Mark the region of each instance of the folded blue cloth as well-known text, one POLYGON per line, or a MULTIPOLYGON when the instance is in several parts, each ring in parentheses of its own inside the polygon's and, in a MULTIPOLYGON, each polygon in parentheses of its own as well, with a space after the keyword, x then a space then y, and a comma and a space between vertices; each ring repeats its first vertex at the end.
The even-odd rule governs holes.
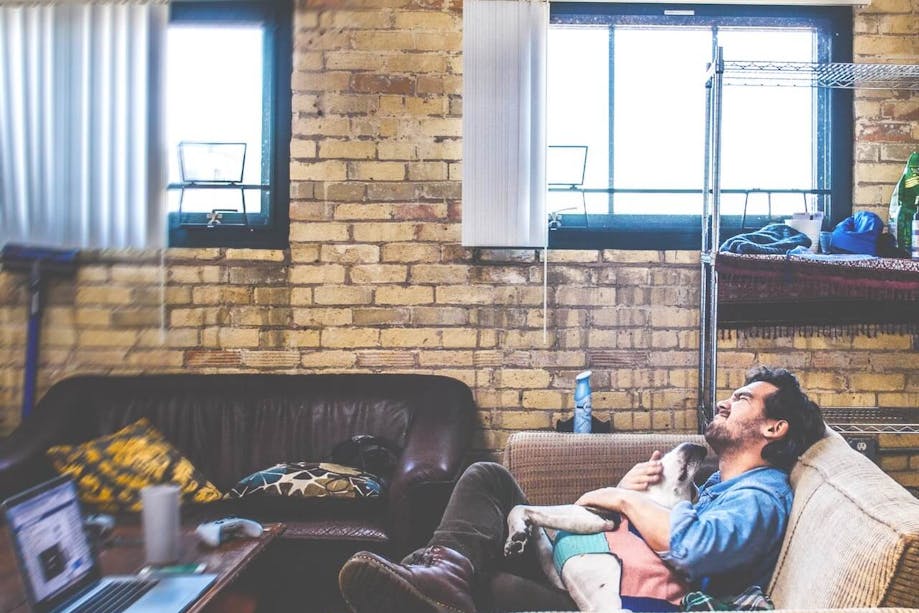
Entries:
POLYGON ((797 246, 810 247, 812 242, 805 234, 787 225, 777 223, 768 225, 757 231, 737 235, 726 240, 720 247, 720 251, 741 254, 786 254, 797 246))

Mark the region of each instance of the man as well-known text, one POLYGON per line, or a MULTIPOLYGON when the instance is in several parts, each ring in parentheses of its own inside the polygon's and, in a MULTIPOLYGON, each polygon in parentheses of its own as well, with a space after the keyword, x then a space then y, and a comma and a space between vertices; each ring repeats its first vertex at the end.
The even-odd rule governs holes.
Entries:
MULTIPOLYGON (((717 404, 717 411, 704 436, 719 457, 718 470, 702 487, 696 503, 682 502, 668 510, 635 493, 660 479, 659 453, 630 470, 618 486, 585 493, 576 503, 619 511, 626 515, 651 548, 692 583, 717 597, 738 594, 751 585, 766 587, 776 563, 793 498, 786 474, 801 453, 822 436, 825 427, 818 407, 803 393, 795 376, 786 370, 760 367, 749 372, 744 386, 717 404)), ((513 506, 527 501, 511 475, 501 465, 481 462, 471 465, 459 480, 429 545, 397 565, 367 551, 356 554, 341 568, 340 585, 345 600, 356 613, 473 613, 476 609, 472 594, 489 584, 496 571, 508 571, 545 582, 531 549, 518 561, 503 559, 502 550, 506 534, 506 515, 513 506)))

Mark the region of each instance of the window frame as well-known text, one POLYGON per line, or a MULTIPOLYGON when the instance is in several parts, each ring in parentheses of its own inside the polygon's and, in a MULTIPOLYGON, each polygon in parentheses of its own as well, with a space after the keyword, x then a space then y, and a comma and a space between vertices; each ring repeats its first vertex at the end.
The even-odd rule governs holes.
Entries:
MULTIPOLYGON (((226 225, 206 226, 208 213, 184 213, 183 217, 201 221, 201 226, 181 224, 177 210, 168 212, 168 247, 225 247, 283 249, 289 246, 290 154, 292 112, 292 92, 291 81, 293 65, 292 0, 255 1, 251 0, 174 0, 170 3, 169 24, 182 23, 218 24, 261 23, 264 29, 263 107, 270 111, 263 114, 262 160, 271 164, 268 180, 267 212, 263 214, 248 214, 248 219, 256 221, 252 226, 226 225)), ((227 222, 242 222, 243 214, 223 214, 227 222)))
MULTIPOLYGON (((550 2, 550 24, 585 22, 607 24, 700 25, 723 19, 766 24, 769 20, 785 19, 817 26, 823 35, 820 45, 826 56, 822 61, 852 62, 852 8, 846 7, 692 5, 550 2), (664 10, 694 10, 694 15, 665 15, 664 10)), ((588 214, 572 214, 560 213, 561 227, 549 231, 548 247, 558 249, 625 249, 648 250, 701 248, 701 215, 630 215, 588 214)), ((829 205, 827 224, 831 227, 852 213, 853 124, 852 91, 837 89, 819 89, 817 101, 818 113, 826 112, 826 123, 818 115, 817 138, 827 140, 825 148, 818 145, 818 151, 827 151, 830 161, 820 153, 817 160, 819 185, 821 173, 828 173, 829 205)), ((742 229, 740 215, 721 215, 721 240, 764 225, 771 220, 763 214, 748 214, 742 229)), ((610 165, 613 157, 612 119, 610 125, 610 165)), ((609 61, 613 61, 611 49, 609 61)))

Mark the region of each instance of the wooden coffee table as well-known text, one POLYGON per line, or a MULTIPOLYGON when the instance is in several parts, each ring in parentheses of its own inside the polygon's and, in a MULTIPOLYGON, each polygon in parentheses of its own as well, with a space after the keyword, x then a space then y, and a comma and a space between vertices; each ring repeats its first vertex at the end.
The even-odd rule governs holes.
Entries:
MULTIPOLYGON (((257 539, 234 539, 214 549, 200 545, 194 534, 194 527, 188 527, 183 530, 179 564, 198 562, 206 564, 205 572, 217 574, 217 578, 205 593, 188 609, 188 613, 199 613, 207 610, 209 604, 239 577, 262 552, 268 544, 285 530, 284 524, 266 524, 264 534, 257 539)), ((144 551, 141 526, 117 526, 110 542, 100 553, 99 558, 104 574, 134 574, 144 566, 144 551)), ((0 528, 0 613, 25 613, 29 610, 9 535, 5 528, 0 528)))

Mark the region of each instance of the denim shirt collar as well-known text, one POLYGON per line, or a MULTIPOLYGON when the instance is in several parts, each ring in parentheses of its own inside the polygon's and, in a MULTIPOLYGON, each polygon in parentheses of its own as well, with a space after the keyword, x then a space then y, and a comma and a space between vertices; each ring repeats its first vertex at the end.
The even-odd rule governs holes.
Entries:
POLYGON ((724 492, 740 484, 753 486, 763 489, 769 489, 775 492, 783 490, 787 487, 788 474, 780 469, 770 466, 762 466, 744 472, 726 481, 722 481, 720 470, 713 473, 700 489, 696 505, 714 500, 724 492))

